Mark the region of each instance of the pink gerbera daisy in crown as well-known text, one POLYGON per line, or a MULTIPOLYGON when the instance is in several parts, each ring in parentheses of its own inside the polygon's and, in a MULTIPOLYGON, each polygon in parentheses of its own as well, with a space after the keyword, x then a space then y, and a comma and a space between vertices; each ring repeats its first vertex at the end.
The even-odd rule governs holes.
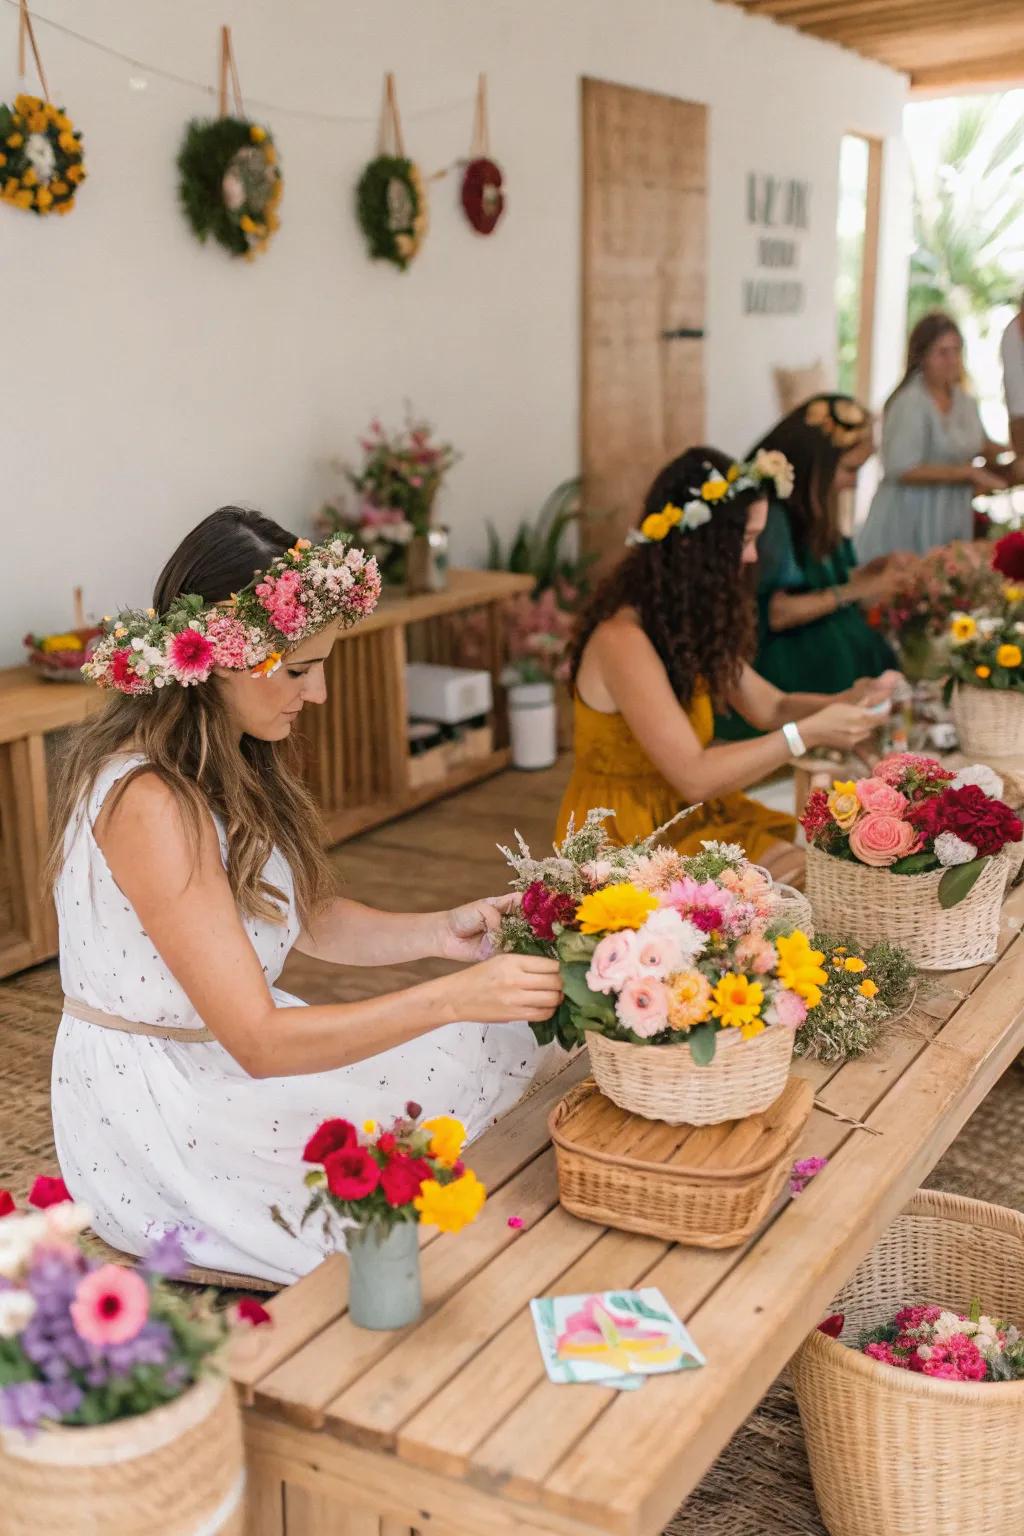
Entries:
POLYGON ((105 633, 82 668, 83 674, 100 686, 129 694, 148 694, 169 684, 188 686, 206 681, 216 666, 266 677, 275 671, 285 653, 306 638, 333 623, 347 629, 372 612, 380 595, 381 583, 377 562, 336 534, 316 546, 302 538, 226 602, 210 606, 197 594, 182 594, 162 616, 151 610, 127 610, 105 621, 105 633))

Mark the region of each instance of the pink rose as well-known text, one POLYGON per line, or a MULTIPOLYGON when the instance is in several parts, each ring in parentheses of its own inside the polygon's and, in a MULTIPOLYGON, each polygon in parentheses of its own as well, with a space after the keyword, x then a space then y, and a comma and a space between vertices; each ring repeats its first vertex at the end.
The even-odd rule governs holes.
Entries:
POLYGON ((626 982, 616 1002, 616 1011, 621 1024, 636 1035, 646 1038, 655 1035, 668 1027, 669 992, 656 977, 633 977, 626 982))
POLYGON ((783 1027, 795 1030, 805 1022, 808 1010, 805 1002, 798 994, 788 989, 780 989, 775 996, 773 1007, 774 1015, 774 1022, 783 1027))
POLYGON ((919 845, 919 834, 911 824, 892 814, 875 812, 865 814, 854 827, 850 835, 850 849, 859 861, 871 867, 887 867, 913 852, 919 845))
POLYGON ((619 991, 626 983, 638 974, 636 932, 625 930, 605 936, 595 948, 586 977, 586 984, 591 991, 606 994, 619 991))
POLYGON ((905 811, 909 803, 905 796, 881 778, 869 777, 858 781, 856 785, 857 798, 865 812, 900 816, 905 811))

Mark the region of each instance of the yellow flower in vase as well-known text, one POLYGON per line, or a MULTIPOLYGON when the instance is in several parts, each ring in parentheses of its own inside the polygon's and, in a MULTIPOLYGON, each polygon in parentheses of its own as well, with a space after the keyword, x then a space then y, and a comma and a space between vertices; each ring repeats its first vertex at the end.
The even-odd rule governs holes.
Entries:
POLYGON ((974 638, 977 633, 977 624, 973 617, 967 614, 960 613, 954 615, 951 622, 950 635, 953 642, 959 645, 964 644, 974 638))
POLYGON ((453 1167, 460 1157, 466 1141, 466 1133, 464 1125, 457 1118, 449 1116, 440 1116, 424 1122, 422 1128, 430 1134, 429 1155, 446 1166, 453 1167))
POLYGON ((442 1233, 456 1233, 477 1218, 486 1198, 486 1188, 471 1170, 467 1170, 462 1176, 444 1185, 435 1180, 426 1180, 413 1203, 422 1223, 437 1226, 442 1233))
POLYGON ((743 974, 730 972, 722 976, 713 992, 712 1015, 719 1020, 723 1028, 739 1028, 745 1039, 760 1032, 765 1026, 759 1015, 764 999, 763 987, 758 982, 752 982, 743 974))
POLYGON ((995 658, 998 665, 1004 668, 1013 669, 1020 666, 1022 659, 1022 652, 1020 647, 1011 643, 1004 643, 998 647, 995 658))
POLYGON ((657 899, 650 893, 629 882, 606 887, 583 898, 578 907, 576 915, 582 933, 588 935, 639 929, 658 905, 657 899))

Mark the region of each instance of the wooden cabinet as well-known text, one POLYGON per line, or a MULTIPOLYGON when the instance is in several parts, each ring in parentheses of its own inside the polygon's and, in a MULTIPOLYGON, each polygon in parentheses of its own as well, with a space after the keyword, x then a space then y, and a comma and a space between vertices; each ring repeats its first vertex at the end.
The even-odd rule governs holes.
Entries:
MULTIPOLYGON (((495 773, 508 764, 507 729, 500 704, 489 723, 490 737, 476 731, 447 751, 442 773, 412 784, 407 744, 405 670, 407 660, 488 667, 496 682, 505 658, 502 603, 533 586, 531 578, 496 572, 452 570, 447 591, 412 597, 385 594, 375 614, 338 641, 328 663, 328 700, 322 708, 305 710, 299 721, 306 746, 305 769, 324 814, 327 842, 336 843, 495 773)), ((52 957, 58 947, 52 903, 42 888, 52 775, 59 770, 60 747, 65 735, 105 702, 101 691, 85 684, 47 682, 25 666, 0 671, 0 977, 52 957)))

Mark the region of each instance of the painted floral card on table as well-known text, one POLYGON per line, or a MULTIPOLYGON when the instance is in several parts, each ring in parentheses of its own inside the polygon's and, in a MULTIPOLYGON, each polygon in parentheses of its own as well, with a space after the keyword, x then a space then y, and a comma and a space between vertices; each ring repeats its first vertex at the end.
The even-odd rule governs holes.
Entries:
POLYGON ((657 1288, 646 1288, 635 1291, 615 1291, 594 1294, 533 1299, 531 1309, 539 1344, 549 1378, 556 1383, 600 1383, 626 1388, 642 1385, 643 1377, 702 1366, 705 1361, 685 1328, 657 1288))

